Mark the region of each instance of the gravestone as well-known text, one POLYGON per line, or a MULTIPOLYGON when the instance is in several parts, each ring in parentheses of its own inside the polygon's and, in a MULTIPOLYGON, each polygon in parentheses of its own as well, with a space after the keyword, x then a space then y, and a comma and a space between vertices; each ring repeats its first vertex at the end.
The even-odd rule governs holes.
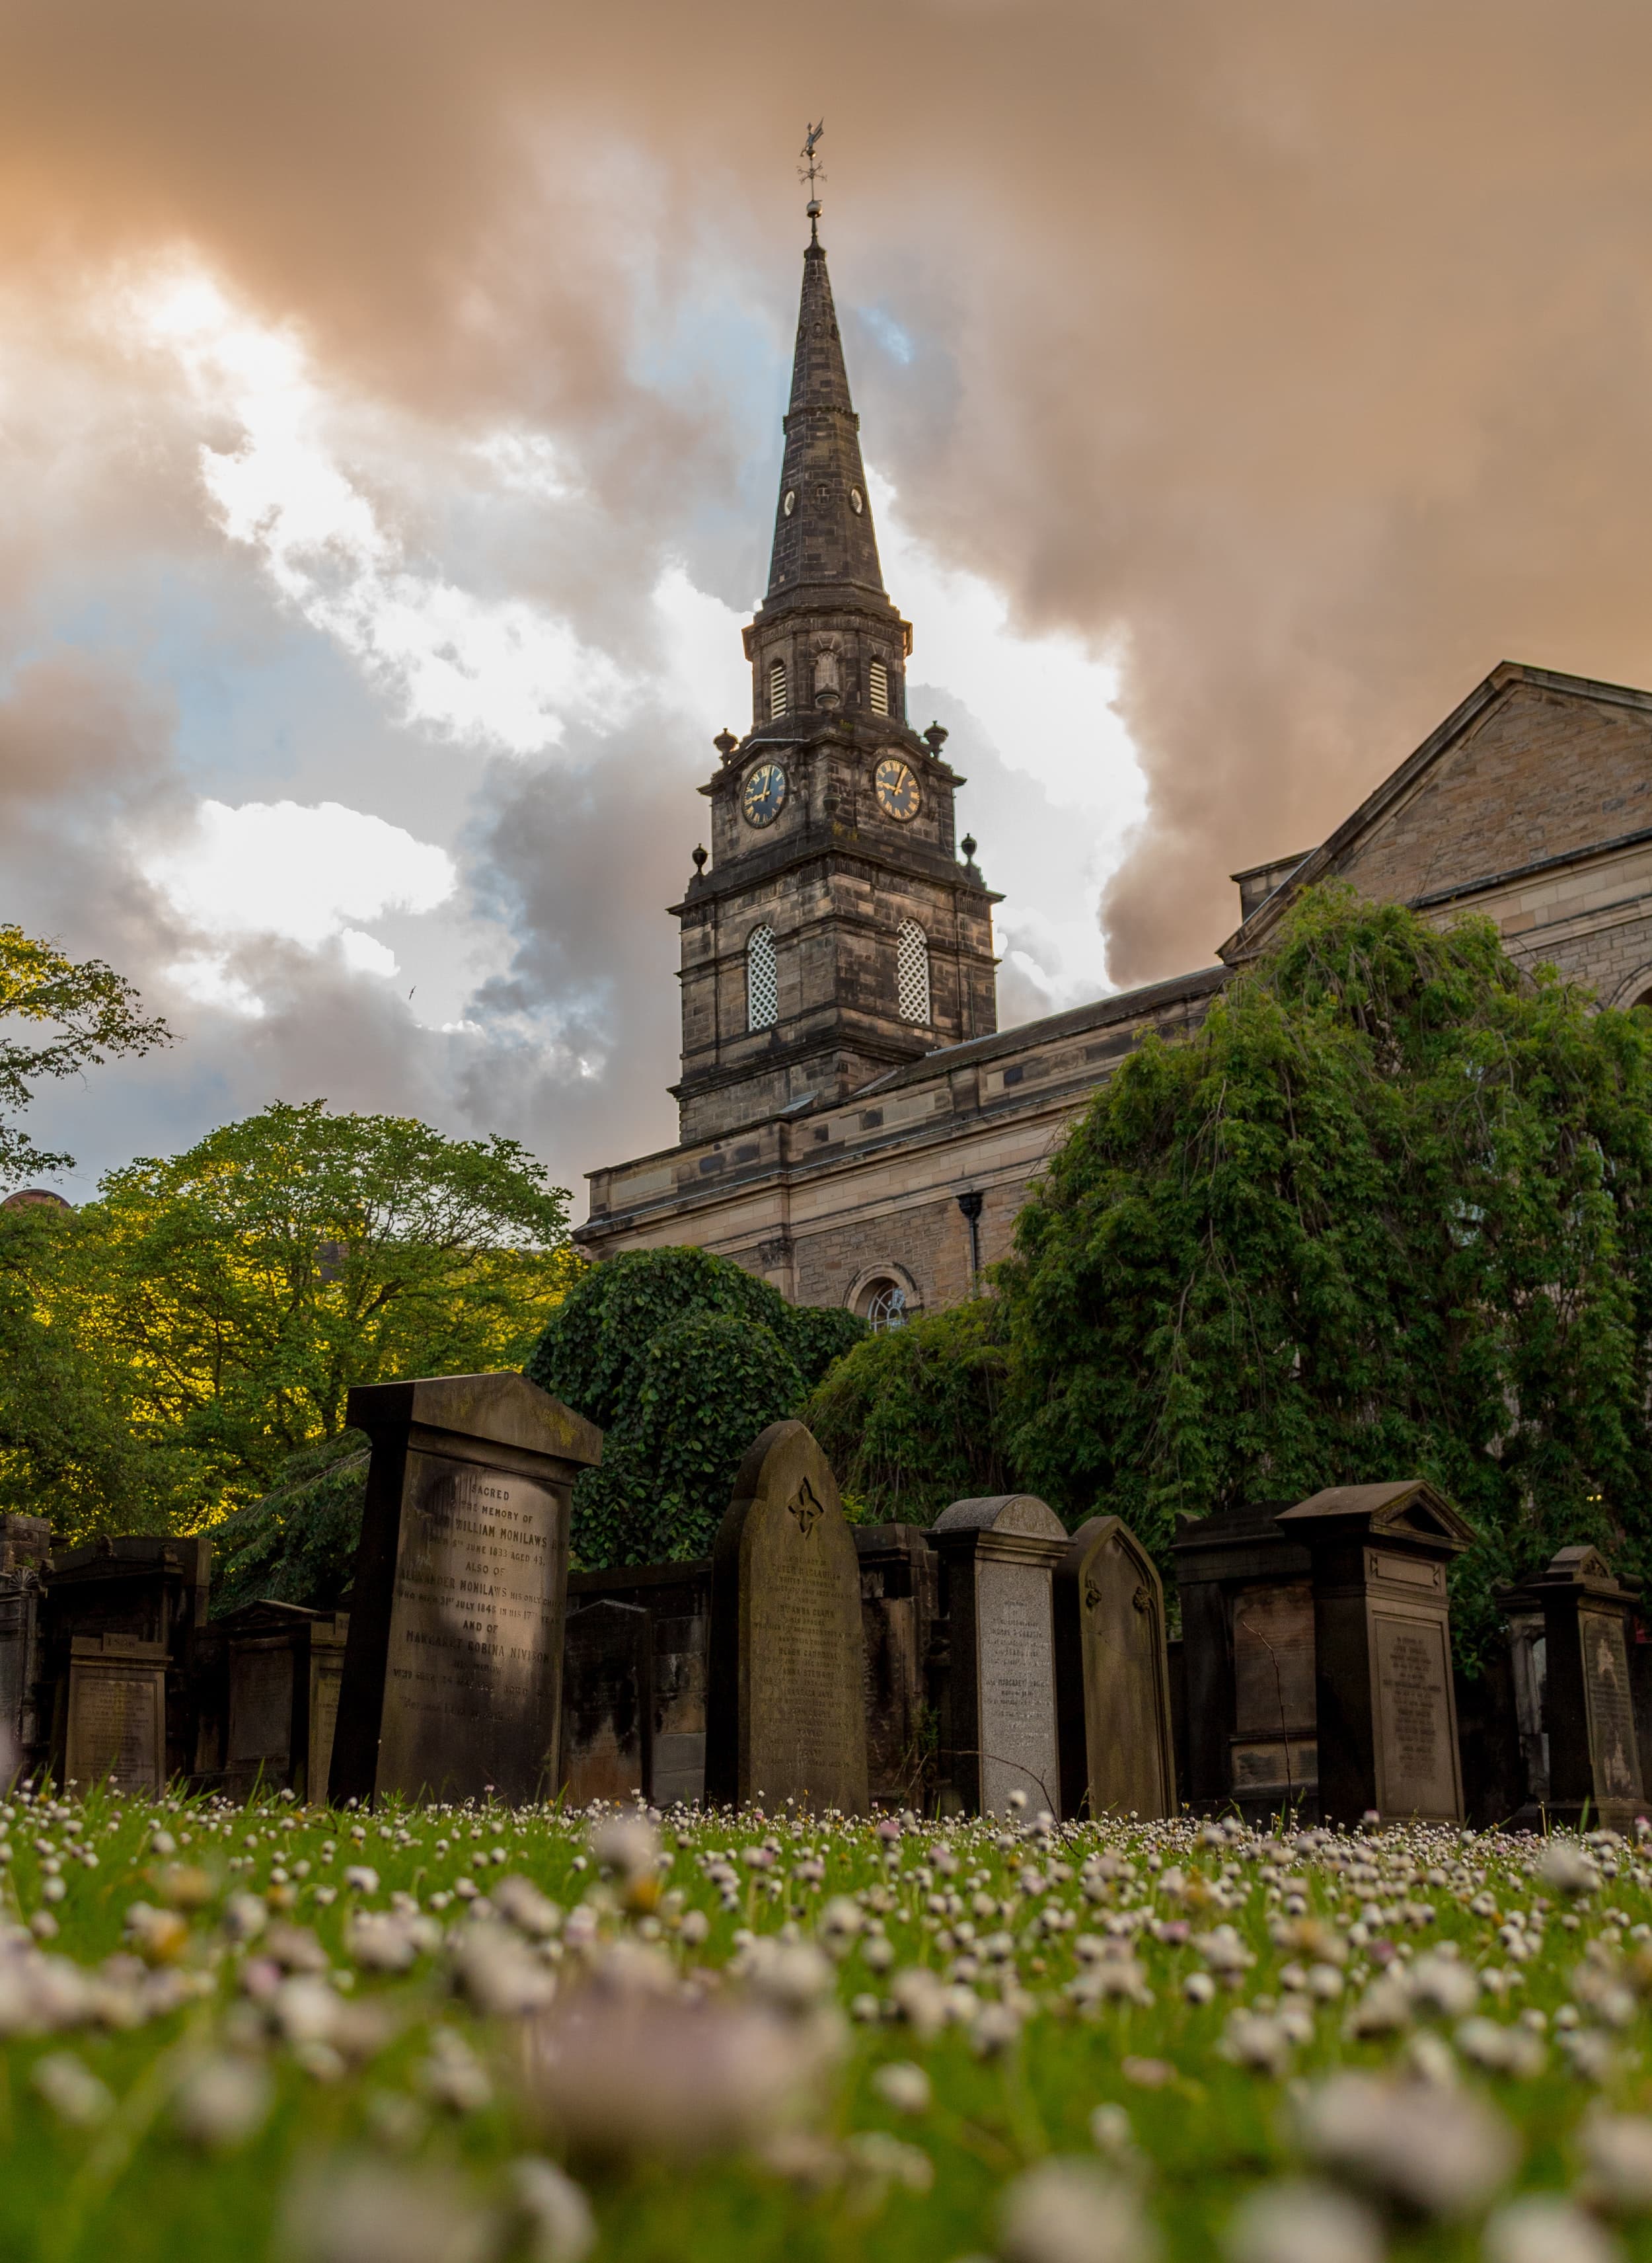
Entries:
POLYGON ((212 1545, 205 1536, 101 1536, 88 1546, 55 1553, 39 1606, 41 1669, 38 1710, 40 1735, 29 1757, 63 1770, 72 1645, 78 1638, 116 1636, 162 1646, 168 1654, 165 1694, 166 1732, 161 1765, 162 1781, 189 1773, 195 1757, 191 1694, 198 1646, 206 1631, 212 1545))
POLYGON ((928 1685, 929 1663, 938 1606, 937 1558, 921 1529, 899 1523, 852 1527, 861 1582, 869 1796, 874 1805, 923 1810, 933 1768, 933 1712, 928 1685))
POLYGON ((1055 1573, 1053 1588, 1062 1814, 1068 1817, 1136 1814, 1143 1819, 1168 1818, 1176 1812, 1173 1739, 1162 1583, 1151 1559, 1119 1517, 1090 1519, 1073 1537, 1055 1573))
POLYGON ((166 1691, 169 1656, 167 1645, 116 1634, 71 1637, 65 1703, 64 1779, 83 1793, 105 1777, 122 1792, 158 1794, 166 1782, 166 1691))
POLYGON ((1638 1592, 1615 1580, 1603 1556, 1591 1545, 1562 1548, 1536 1578, 1496 1592, 1497 1602, 1510 1616, 1517 1652, 1525 1653, 1526 1710, 1536 1719, 1524 1728, 1523 1742, 1541 1753, 1541 1776, 1533 1769, 1530 1799, 1517 1821, 1578 1823, 1586 1807, 1591 1826, 1626 1829, 1647 1807, 1635 1719, 1629 1653, 1638 1592))
POLYGON ((586 1806, 596 1800, 619 1802, 649 1791, 651 1621, 645 1607, 603 1597, 570 1612, 565 1623, 560 1786, 570 1806, 586 1806))
POLYGON ((257 1785, 266 1791, 291 1789, 299 1799, 325 1798, 349 1623, 348 1614, 323 1612, 270 1599, 247 1605, 215 1623, 211 1632, 222 1645, 221 1692, 217 1703, 200 1710, 217 1716, 220 1749, 209 1764, 198 1751, 197 1781, 243 1800, 257 1785))
POLYGON ((1326 1489, 1280 1515, 1280 1527, 1307 1547, 1312 1565, 1320 1812, 1326 1822, 1356 1822, 1373 1811, 1385 1819, 1463 1819, 1464 1801, 1452 1662, 1446 1573, 1451 1558, 1472 1544, 1473 1531, 1453 1506, 1423 1479, 1326 1489))
POLYGON ((1024 1794, 1030 1811, 1061 1813, 1051 1580, 1070 1544, 1064 1526, 1045 1502, 1029 1495, 1007 1495, 959 1501, 944 1511, 929 1533, 939 1559, 945 1647, 940 1767, 952 1804, 967 1812, 1007 1813, 1012 1790, 1024 1794))
POLYGON ((643 1726, 644 1782, 649 1802, 660 1808, 699 1802, 704 1792, 708 1653, 712 1565, 710 1558, 569 1574, 569 1616, 600 1601, 633 1606, 646 1614, 647 1654, 643 1665, 647 1695, 643 1726))
POLYGON ((8 1514, 0 1516, 0 1790, 7 1786, 25 1753, 42 1741, 42 1727, 38 1719, 39 1686, 42 1678, 40 1610, 44 1594, 44 1580, 52 1565, 50 1525, 46 1519, 8 1514))
POLYGON ((761 1432, 743 1460, 713 1551, 705 1787, 707 1799, 741 1804, 758 1800, 771 1810, 790 1798, 808 1810, 863 1813, 869 1804, 860 1580, 855 1547, 832 1471, 812 1434, 798 1421, 783 1421, 761 1432))
POLYGON ((460 1800, 494 1789, 501 1799, 523 1803, 545 1796, 557 1770, 571 1486, 580 1471, 600 1460, 601 1432, 517 1373, 430 1378, 352 1389, 346 1420, 370 1435, 372 1454, 329 1775, 333 1799, 400 1794, 460 1800))
POLYGON ((1199 1518, 1181 1517, 1172 1546, 1181 1609, 1186 1761, 1183 1797, 1198 1812, 1215 1813, 1232 1804, 1251 1822, 1294 1811, 1305 1820, 1318 1813, 1313 1592, 1308 1550, 1280 1529, 1284 1503, 1264 1501, 1199 1518))

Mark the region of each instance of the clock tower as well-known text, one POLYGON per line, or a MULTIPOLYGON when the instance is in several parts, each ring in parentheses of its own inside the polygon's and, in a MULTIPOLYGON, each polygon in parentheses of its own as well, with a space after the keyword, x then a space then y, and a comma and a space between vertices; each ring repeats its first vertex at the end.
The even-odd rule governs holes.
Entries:
POLYGON ((696 871, 681 903, 682 1074, 675 1088, 684 1145, 839 1102, 862 1085, 938 1047, 991 1035, 997 1027, 991 905, 968 839, 961 864, 955 846, 954 793, 965 782, 943 761, 944 729, 913 730, 906 714, 905 675, 913 634, 885 593, 826 261, 812 206, 768 593, 743 636, 752 669, 753 727, 718 735, 719 770, 700 791, 711 800, 711 857, 696 850, 696 871))

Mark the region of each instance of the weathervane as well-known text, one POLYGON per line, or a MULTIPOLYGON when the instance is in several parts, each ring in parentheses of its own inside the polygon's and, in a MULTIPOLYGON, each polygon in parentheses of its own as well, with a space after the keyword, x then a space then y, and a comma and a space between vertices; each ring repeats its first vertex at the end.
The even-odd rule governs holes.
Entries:
POLYGON ((816 192, 816 182, 825 180, 826 177, 816 156, 817 146, 824 132, 824 118, 819 123, 807 125, 806 140, 799 155, 804 162, 798 168, 798 178, 807 183, 810 193, 806 212, 811 221, 812 242, 818 242, 818 220, 822 207, 816 192))

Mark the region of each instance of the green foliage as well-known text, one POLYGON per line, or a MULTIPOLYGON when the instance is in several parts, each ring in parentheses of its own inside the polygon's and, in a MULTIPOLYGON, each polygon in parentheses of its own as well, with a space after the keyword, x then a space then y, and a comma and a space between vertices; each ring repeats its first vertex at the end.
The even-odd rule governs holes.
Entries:
POLYGON ((453 1141, 414 1119, 333 1114, 318 1100, 298 1107, 278 1103, 170 1160, 143 1160, 105 1177, 98 1199, 76 1215, 44 1209, 5 1214, 0 1228, 0 1348, 13 1355, 0 1373, 0 1500, 48 1514, 63 1534, 206 1524, 277 1487, 291 1455, 341 1435, 349 1387, 404 1376, 519 1368, 576 1268, 566 1244, 566 1195, 511 1140, 453 1141))
POLYGON ((256 1600, 274 1600, 325 1610, 337 1606, 352 1578, 363 1515, 370 1455, 364 1434, 347 1429, 335 1437, 291 1457, 272 1491, 215 1523, 212 1610, 216 1617, 256 1600))
POLYGON ((1178 1513, 1201 1514, 1251 1497, 1299 1497, 1328 1484, 1422 1473, 1454 1498, 1483 1536, 1459 1575, 1458 1609, 1468 1653, 1490 1625, 1490 1582, 1542 1561, 1562 1541, 1598 1538, 1627 1571, 1649 1569, 1648 1346, 1652 1322, 1652 1032, 1641 1015, 1593 1010, 1584 992, 1512 964, 1490 922, 1468 919, 1442 933, 1408 911, 1331 888, 1305 897, 1271 958, 1230 986, 1189 1043, 1146 1042, 1094 1099, 1024 1210, 1000 1283, 1010 1352, 1002 1436, 1017 1479, 1072 1520, 1102 1507, 1120 1513, 1162 1557, 1178 1513))
POLYGON ((1006 1479, 996 1429, 1005 1365, 1003 1305, 994 1298, 977 1298, 950 1310, 865 1338, 818 1385, 802 1411, 862 1520, 927 1524, 953 1500, 1003 1492, 1006 1479))
MULTIPOLYGON (((35 1081, 76 1074, 116 1056, 140 1056, 174 1040, 163 1020, 141 1016, 137 991, 101 961, 73 962, 54 944, 31 938, 16 924, 0 924, 0 1023, 24 1025, 28 1036, 0 1038, 0 1110, 7 1113, 27 1106, 35 1081)), ((39 1150, 22 1130, 0 1113, 0 1186, 72 1167, 73 1157, 39 1150)))
POLYGON ((696 1557, 709 1551, 744 1451, 767 1424, 792 1415, 833 1360, 864 1334, 864 1323, 848 1312, 792 1306, 773 1287, 727 1260, 696 1248, 625 1253, 582 1275, 552 1316, 526 1369, 528 1377, 604 1428, 603 1466, 581 1477, 574 1492, 574 1545, 578 1562, 588 1566, 696 1557))

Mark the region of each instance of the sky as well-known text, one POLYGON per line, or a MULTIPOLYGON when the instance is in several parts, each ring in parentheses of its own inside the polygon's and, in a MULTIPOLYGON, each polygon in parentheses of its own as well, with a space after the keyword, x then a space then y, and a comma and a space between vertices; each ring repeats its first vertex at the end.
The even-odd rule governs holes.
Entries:
POLYGON ((1231 871, 1315 844, 1501 659, 1652 685, 1652 10, 1619 0, 848 0, 826 11, 623 0, 595 11, 550 0, 11 0, 0 43, 0 915, 118 967, 177 1033, 171 1049, 44 1092, 30 1128, 78 1160, 56 1183, 76 1202, 133 1155, 169 1153, 276 1098, 420 1115, 453 1135, 518 1138, 584 1203, 581 1174, 675 1139, 676 900, 703 828, 713 734, 751 717, 739 629, 763 590, 805 225, 796 157, 806 120, 825 117, 826 242, 890 592, 915 627, 908 711, 942 722, 996 913, 1004 1023, 1208 963, 1238 916, 1231 871))

